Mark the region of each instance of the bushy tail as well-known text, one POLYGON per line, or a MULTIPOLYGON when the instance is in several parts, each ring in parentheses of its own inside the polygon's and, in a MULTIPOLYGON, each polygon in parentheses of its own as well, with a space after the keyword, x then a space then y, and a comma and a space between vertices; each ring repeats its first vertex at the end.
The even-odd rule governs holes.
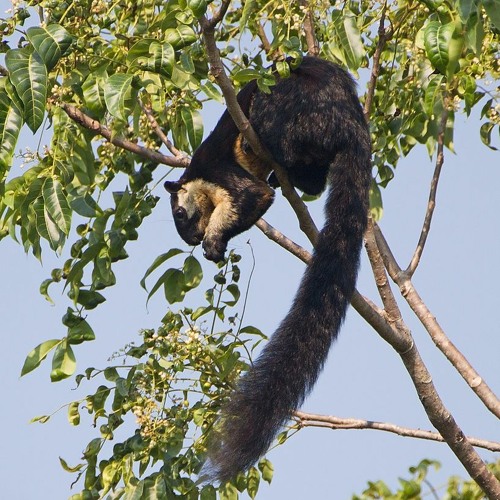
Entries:
POLYGON ((253 465, 267 450, 278 432, 302 402, 315 383, 327 357, 331 343, 336 338, 355 287, 361 247, 366 224, 369 185, 371 177, 369 140, 346 151, 337 153, 330 175, 330 189, 325 207, 326 223, 320 234, 312 260, 305 273, 290 311, 270 340, 253 366, 241 380, 221 413, 221 430, 211 446, 206 470, 212 480, 226 481, 253 465))

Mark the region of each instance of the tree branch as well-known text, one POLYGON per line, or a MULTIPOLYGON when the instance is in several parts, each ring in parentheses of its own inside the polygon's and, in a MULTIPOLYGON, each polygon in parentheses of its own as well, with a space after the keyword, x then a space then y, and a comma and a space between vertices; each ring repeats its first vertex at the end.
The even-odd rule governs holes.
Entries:
POLYGON ((315 34, 314 27, 314 20, 312 12, 308 0, 300 0, 299 2, 302 7, 305 7, 306 12, 304 22, 304 29, 306 41, 308 48, 308 54, 312 56, 318 56, 319 52, 319 45, 315 34))
MULTIPOLYGON (((412 339, 409 339, 396 330, 388 321, 386 312, 381 310, 371 301, 355 290, 350 303, 353 307, 369 325, 377 331, 381 337, 389 343, 398 352, 404 352, 408 350, 412 347, 412 339)), ((285 236, 279 231, 271 226, 265 220, 261 219, 255 224, 267 237, 281 246, 300 259, 307 264, 311 261, 312 255, 307 251, 285 236)))
POLYGON ((74 106, 67 103, 62 103, 61 106, 70 118, 80 125, 98 135, 102 136, 114 145, 136 154, 145 159, 153 162, 167 165, 172 167, 185 168, 189 165, 189 159, 184 157, 182 158, 166 156, 158 152, 142 146, 128 140, 119 137, 113 136, 112 132, 98 121, 90 117, 74 106))
POLYGON ((314 245, 318 235, 318 231, 305 205, 291 184, 285 170, 278 164, 274 160, 268 151, 263 147, 251 125, 238 103, 234 89, 224 69, 215 41, 213 19, 209 22, 204 16, 200 21, 211 73, 217 81, 225 98, 227 108, 235 124, 248 142, 255 154, 273 169, 279 181, 283 195, 289 202, 296 214, 299 221, 300 228, 314 245))
POLYGON ((376 84, 380 72, 381 62, 380 60, 382 52, 388 40, 392 37, 393 31, 392 29, 386 29, 384 25, 385 23, 387 7, 387 1, 385 1, 382 9, 378 32, 378 40, 373 57, 373 62, 371 74, 364 106, 365 119, 369 122, 370 120, 370 116, 376 84))
MULTIPOLYGON (((371 430, 378 430, 393 433, 401 436, 440 442, 444 442, 443 436, 436 432, 428 431, 399 426, 395 424, 358 419, 348 418, 338 418, 340 417, 313 414, 297 411, 295 415, 301 427, 326 427, 335 430, 350 430, 354 429, 371 430)), ((467 439, 473 446, 486 449, 495 452, 500 451, 500 442, 486 440, 473 437, 467 437, 467 439)))
MULTIPOLYGON (((381 256, 374 232, 374 225, 370 222, 365 235, 367 248, 379 293, 387 309, 390 324, 394 326, 397 331, 411 342, 410 348, 404 352, 398 351, 401 358, 411 378, 424 409, 432 425, 437 429, 448 445, 471 476, 479 485, 487 495, 493 498, 500 498, 500 484, 465 437, 462 431, 443 403, 432 381, 432 377, 425 365, 412 338, 410 331, 403 320, 398 306, 387 282, 387 278, 381 256)), ((393 266, 397 266, 394 260, 393 266)), ((388 341, 392 343, 389 337, 388 341)))
POLYGON ((485 405, 493 414, 500 418, 500 402, 489 386, 448 337, 422 299, 416 290, 409 276, 400 269, 379 227, 375 226, 374 230, 377 243, 385 266, 394 282, 399 286, 402 295, 430 335, 433 341, 485 405))
POLYGON ((158 137, 171 153, 177 158, 186 158, 186 155, 175 147, 171 141, 168 138, 159 125, 153 113, 150 105, 146 104, 139 100, 139 104, 146 115, 151 126, 155 132, 158 137))
POLYGON ((311 261, 312 256, 309 252, 299 245, 284 235, 279 231, 269 224, 263 219, 259 219, 255 225, 270 239, 294 255, 307 264, 311 261))
POLYGON ((436 198, 438 183, 443 163, 444 163, 444 136, 446 128, 448 113, 446 106, 442 113, 439 128, 437 140, 438 145, 437 152, 436 164, 431 184, 427 209, 423 225, 418 243, 412 259, 405 272, 410 277, 413 275, 420 261, 423 250, 426 243, 436 203, 436 198))

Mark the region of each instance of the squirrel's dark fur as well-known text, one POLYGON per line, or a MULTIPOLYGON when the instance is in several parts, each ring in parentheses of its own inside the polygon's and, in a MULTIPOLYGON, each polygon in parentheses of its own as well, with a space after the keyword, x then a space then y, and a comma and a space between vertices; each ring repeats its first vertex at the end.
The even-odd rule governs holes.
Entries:
MULTIPOLYGON (((245 86, 238 96, 239 102, 261 141, 281 166, 285 168, 293 185, 309 194, 320 194, 328 181, 330 188, 325 206, 326 222, 319 236, 311 262, 307 268, 290 310, 252 367, 241 379, 221 413, 221 428, 209 450, 209 469, 212 478, 225 481, 253 465, 267 450, 278 432, 302 402, 315 383, 327 357, 331 343, 337 336, 355 287, 361 247, 367 220, 368 194, 371 178, 369 131, 351 77, 338 66, 316 58, 306 57, 288 79, 280 79, 268 94, 260 92, 254 82, 245 86)), ((166 187, 172 194, 172 208, 179 233, 188 243, 196 244, 203 240, 206 257, 220 261, 230 237, 249 228, 267 209, 272 202, 272 193, 264 181, 269 172, 254 168, 257 162, 226 111, 212 133, 194 154, 191 164, 177 183, 167 183, 166 187)))

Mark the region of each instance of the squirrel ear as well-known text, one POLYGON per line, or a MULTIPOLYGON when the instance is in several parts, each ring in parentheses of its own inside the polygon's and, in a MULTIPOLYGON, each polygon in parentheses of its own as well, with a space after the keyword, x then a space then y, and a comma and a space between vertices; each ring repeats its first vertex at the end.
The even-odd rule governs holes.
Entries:
POLYGON ((178 192, 181 188, 182 190, 182 184, 178 181, 165 181, 164 185, 165 190, 171 194, 179 193, 178 192))

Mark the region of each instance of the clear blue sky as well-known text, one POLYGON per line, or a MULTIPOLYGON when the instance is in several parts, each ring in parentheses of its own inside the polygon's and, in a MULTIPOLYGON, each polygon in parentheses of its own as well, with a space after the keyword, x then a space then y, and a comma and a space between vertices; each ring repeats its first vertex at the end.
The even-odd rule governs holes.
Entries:
MULTIPOLYGON (((65 260, 67 252, 59 259, 46 250, 42 266, 8 238, 0 242, 0 259, 2 272, 0 309, 4 357, 0 365, 3 409, 1 419, 3 433, 0 460, 0 481, 3 498, 50 500, 68 498, 74 476, 62 471, 57 456, 62 456, 70 465, 78 464, 83 448, 97 433, 84 414, 80 427, 69 426, 64 410, 45 425, 27 423, 33 416, 50 413, 61 405, 85 395, 90 388, 74 391, 74 382, 49 383, 49 364, 20 380, 19 375, 26 354, 41 341, 65 335, 60 319, 69 302, 56 285, 51 291, 57 306, 51 307, 38 292, 40 282, 65 260)), ((498 394, 500 390, 500 329, 497 316, 500 305, 500 282, 498 205, 500 178, 500 156, 480 144, 477 120, 465 124, 463 116, 457 117, 456 155, 447 152, 431 234, 414 281, 420 293, 449 336, 498 394)), ((260 499, 347 499, 363 490, 367 480, 383 479, 392 485, 423 457, 441 460, 444 469, 430 478, 441 495, 446 475, 466 473, 445 445, 399 437, 376 431, 334 431, 308 428, 268 454, 276 469, 272 487, 262 485, 260 499)), ((351 311, 316 388, 304 405, 304 411, 390 422, 406 426, 431 429, 400 359, 355 312, 351 311)), ((140 240, 128 247, 130 258, 116 266, 118 285, 105 293, 108 301, 89 314, 89 320, 97 335, 97 341, 77 346, 78 372, 89 366, 104 367, 111 353, 137 337, 138 329, 157 326, 167 306, 159 295, 152 299, 146 311, 146 295, 138 283, 154 257, 172 246, 182 245, 173 227, 167 195, 158 187, 161 203, 140 230, 140 240)), ((304 265, 269 241, 256 228, 232 240, 231 244, 250 264, 250 251, 246 242, 250 238, 257 262, 245 319, 270 334, 287 312, 304 265)), ((420 233, 433 166, 424 153, 413 153, 399 164, 395 179, 383 193, 385 212, 381 225, 397 259, 406 266, 420 233)), ((443 401, 467 435, 500 440, 500 426, 434 346, 404 302, 401 308, 443 401)), ((305 244, 289 207, 279 198, 265 219, 296 241, 305 244)), ((368 264, 364 259, 357 289, 379 303, 368 264)), ((221 112, 211 107, 205 115, 209 130, 221 112)), ((315 217, 321 221, 322 204, 321 200, 310 207, 315 217)), ((26 135, 17 148, 37 144, 26 135)), ((485 460, 495 460, 493 453, 480 451, 485 460)), ((214 265, 206 262, 205 273, 212 276, 214 265)), ((192 299, 200 302, 204 287, 192 299)), ((202 260, 200 248, 196 254, 202 260)))

